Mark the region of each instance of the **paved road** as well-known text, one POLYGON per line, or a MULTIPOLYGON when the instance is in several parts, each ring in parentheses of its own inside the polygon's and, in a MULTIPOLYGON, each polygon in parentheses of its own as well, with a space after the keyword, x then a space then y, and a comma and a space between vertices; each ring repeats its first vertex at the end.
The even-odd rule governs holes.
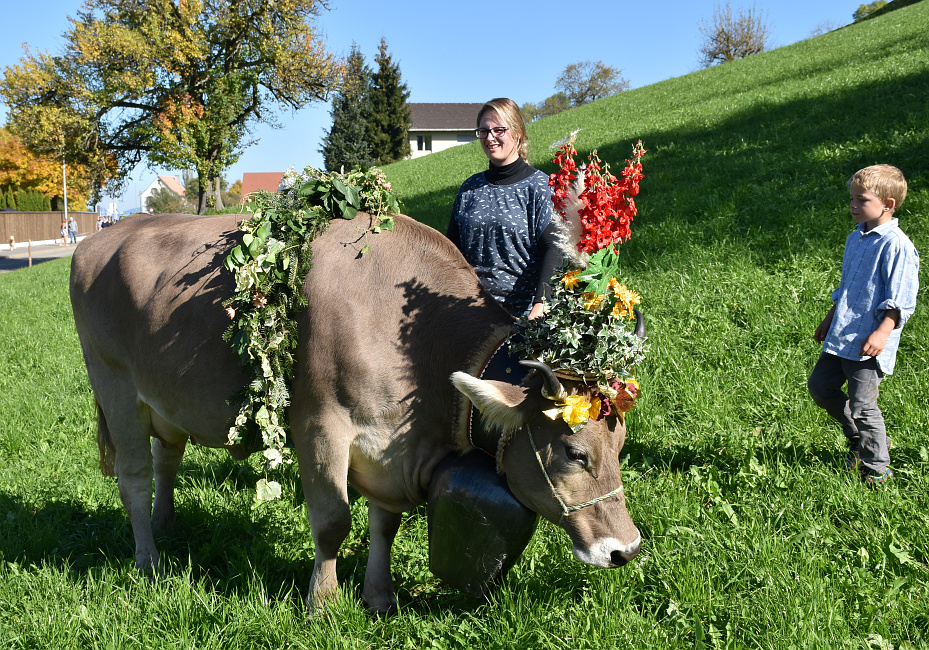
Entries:
MULTIPOLYGON (((29 263, 29 246, 18 245, 11 251, 8 245, 0 245, 0 273, 28 267, 29 263)), ((71 256, 76 246, 72 245, 60 246, 56 244, 40 243, 33 243, 31 251, 33 265, 46 261, 71 256)))

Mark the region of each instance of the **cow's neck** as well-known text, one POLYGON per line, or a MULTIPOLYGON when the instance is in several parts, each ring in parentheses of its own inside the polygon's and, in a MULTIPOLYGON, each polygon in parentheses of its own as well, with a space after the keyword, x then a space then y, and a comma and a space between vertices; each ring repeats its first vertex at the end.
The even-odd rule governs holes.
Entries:
MULTIPOLYGON (((491 350, 476 376, 481 379, 504 382, 519 385, 530 371, 519 363, 519 357, 512 355, 506 337, 491 350)), ((496 459, 500 451, 502 434, 498 429, 487 426, 481 413, 478 409, 471 405, 468 412, 467 427, 467 435, 470 446, 496 459)))

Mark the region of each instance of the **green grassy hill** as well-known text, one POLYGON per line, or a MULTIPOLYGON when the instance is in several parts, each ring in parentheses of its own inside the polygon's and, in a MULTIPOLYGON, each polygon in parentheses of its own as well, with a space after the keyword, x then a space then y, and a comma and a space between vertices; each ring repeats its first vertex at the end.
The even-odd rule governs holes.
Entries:
MULTIPOLYGON (((367 553, 364 500, 353 502, 353 528, 339 564, 347 596, 325 615, 306 625, 300 603, 307 590, 313 549, 294 469, 283 476, 285 499, 260 505, 252 500, 260 459, 235 464, 224 452, 191 448, 179 479, 177 528, 158 542, 170 566, 167 578, 150 584, 132 568, 132 535, 113 482, 97 472, 93 406, 67 299, 68 261, 60 260, 0 276, 0 645, 13 648, 649 648, 920 648, 929 645, 929 322, 926 290, 903 335, 897 369, 881 386, 881 403, 893 441, 894 480, 880 491, 867 491, 842 469, 843 436, 807 396, 805 381, 819 353, 812 332, 828 309, 851 221, 845 180, 860 167, 880 162, 897 164, 909 178, 910 194, 897 216, 924 256, 929 249, 929 2, 920 2, 835 32, 747 59, 631 91, 530 125, 533 164, 551 172, 549 144, 580 128, 579 151, 595 149, 618 168, 640 137, 649 151, 632 240, 623 246, 625 281, 643 294, 652 352, 638 372, 644 394, 628 417, 629 435, 622 459, 627 506, 643 534, 643 552, 632 564, 614 571, 594 570, 573 560, 566 535, 544 522, 506 582, 485 602, 472 601, 439 583, 428 571, 424 509, 406 516, 392 556, 402 610, 391 619, 369 619, 358 601, 367 553)), ((487 163, 476 143, 387 167, 411 215, 444 231, 457 186, 487 163)))

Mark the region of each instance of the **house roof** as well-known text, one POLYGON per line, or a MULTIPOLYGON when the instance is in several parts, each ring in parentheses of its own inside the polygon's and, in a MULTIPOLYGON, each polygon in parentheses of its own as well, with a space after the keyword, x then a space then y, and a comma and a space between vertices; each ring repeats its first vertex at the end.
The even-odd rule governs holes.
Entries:
POLYGON ((185 189, 176 177, 164 175, 161 175, 157 177, 165 187, 179 196, 185 196, 185 189))
POLYGON ((469 131, 475 128, 477 115, 484 103, 408 103, 411 110, 412 124, 408 131, 469 131))
POLYGON ((269 192, 275 192, 277 191, 284 172, 271 172, 249 173, 247 172, 243 174, 241 193, 242 198, 258 190, 265 190, 269 192))

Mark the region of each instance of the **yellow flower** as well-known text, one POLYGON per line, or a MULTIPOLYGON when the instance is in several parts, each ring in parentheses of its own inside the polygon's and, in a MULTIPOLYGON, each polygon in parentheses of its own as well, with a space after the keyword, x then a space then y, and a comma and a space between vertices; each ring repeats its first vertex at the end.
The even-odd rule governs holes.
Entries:
POLYGON ((580 281, 578 277, 580 270, 576 269, 571 271, 570 271, 563 276, 562 282, 566 289, 572 290, 574 288, 578 285, 580 281))
POLYGON ((584 306, 585 310, 592 311, 598 309, 601 305, 604 299, 603 294, 596 294, 593 292, 586 292, 581 295, 585 299, 584 306))
POLYGON ((564 420, 569 426, 574 427, 586 424, 591 417, 595 418, 599 415, 600 407, 599 399, 595 399, 593 404, 587 401, 583 396, 576 395, 574 396, 568 396, 563 404, 562 416, 564 420))
POLYGON ((634 291, 628 289, 625 285, 621 285, 612 278, 609 283, 614 292, 616 302, 611 313, 611 317, 618 318, 627 317, 631 319, 633 316, 633 306, 641 303, 641 296, 634 291))

